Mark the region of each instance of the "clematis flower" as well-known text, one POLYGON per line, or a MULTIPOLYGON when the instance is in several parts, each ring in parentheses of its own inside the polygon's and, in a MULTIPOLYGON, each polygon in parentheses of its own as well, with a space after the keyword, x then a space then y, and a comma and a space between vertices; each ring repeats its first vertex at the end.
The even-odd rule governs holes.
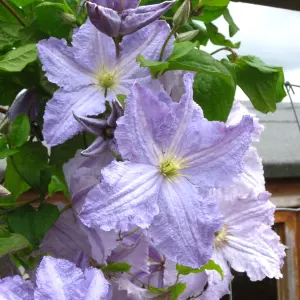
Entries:
POLYGON ((84 127, 86 131, 91 133, 97 136, 95 140, 89 147, 89 148, 81 152, 82 155, 87 156, 97 156, 99 155, 108 148, 115 154, 119 155, 119 153, 114 136, 114 132, 117 126, 117 122, 118 118, 122 116, 124 111, 121 105, 116 101, 112 101, 112 109, 111 113, 107 119, 92 118, 84 117, 77 116, 74 114, 75 119, 84 127))
MULTIPOLYGON (((229 200, 233 198, 233 192, 239 197, 246 196, 250 193, 258 194, 265 191, 265 182, 263 166, 262 161, 255 147, 251 146, 244 158, 243 171, 239 177, 235 180, 235 184, 230 188, 222 191, 222 197, 229 200)), ((246 107, 237 101, 233 106, 227 121, 227 125, 232 126, 236 125, 241 121, 244 116, 252 116, 254 123, 254 130, 251 136, 252 142, 258 142, 263 131, 264 127, 259 121, 256 115, 250 113, 246 107)))
POLYGON ((231 201, 224 200, 221 193, 218 196, 218 203, 223 216, 223 227, 216 235, 214 243, 214 250, 212 259, 221 265, 228 264, 238 272, 246 272, 249 277, 252 281, 262 280, 266 277, 279 279, 282 278, 281 271, 285 254, 285 247, 280 243, 280 239, 270 226, 274 224, 274 216, 275 206, 269 201, 270 195, 268 192, 263 192, 257 196, 249 193, 248 197, 239 197, 233 193, 231 201))
POLYGON ((32 300, 42 300, 46 299, 53 300, 62 299, 71 300, 76 299, 80 300, 89 299, 111 299, 110 294, 110 286, 104 277, 102 272, 97 269, 90 268, 83 271, 67 260, 61 259, 55 259, 51 257, 44 257, 37 271, 36 278, 36 286, 18 276, 6 278, 0 281, 0 299, 8 299, 17 300, 21 299, 32 300))
POLYGON ((155 245, 169 259, 178 263, 196 268, 206 263, 211 257, 214 233, 219 230, 220 222, 215 200, 208 195, 209 188, 229 186, 242 169, 243 156, 249 148, 253 126, 252 118, 246 116, 237 126, 229 127, 220 122, 210 122, 204 118, 201 108, 194 102, 192 93, 193 75, 187 74, 184 78, 186 91, 179 103, 175 102, 163 91, 157 96, 139 83, 135 84, 127 102, 124 116, 117 121, 118 126, 115 132, 119 150, 125 162, 113 162, 102 170, 101 182, 90 190, 79 216, 84 224, 91 228, 113 229, 126 231, 132 226, 138 226, 143 229, 147 227, 155 245))
POLYGON ((94 26, 103 33, 111 37, 116 37, 120 35, 127 35, 133 33, 155 21, 162 15, 168 11, 175 2, 176 1, 168 1, 157 4, 138 7, 140 0, 116 0, 112 1, 102 0, 87 1, 86 5, 89 17, 94 26))
MULTIPOLYGON (((170 31, 168 24, 163 21, 157 21, 131 35, 125 36, 120 44, 120 57, 113 40, 99 31, 88 21, 80 27, 73 36, 72 47, 67 46, 67 41, 54 38, 40 41, 37 46, 40 59, 49 81, 58 85, 60 89, 54 93, 53 97, 47 104, 45 112, 43 134, 46 142, 51 146, 62 143, 84 129, 74 118, 73 113, 81 117, 98 115, 106 110, 105 102, 115 100, 118 94, 128 95, 130 89, 137 78, 139 82, 151 85, 157 85, 156 81, 153 81, 147 68, 140 68, 135 58, 140 54, 151 60, 158 60, 162 45, 170 31)), ((170 42, 165 53, 166 57, 170 54, 173 40, 170 42)))

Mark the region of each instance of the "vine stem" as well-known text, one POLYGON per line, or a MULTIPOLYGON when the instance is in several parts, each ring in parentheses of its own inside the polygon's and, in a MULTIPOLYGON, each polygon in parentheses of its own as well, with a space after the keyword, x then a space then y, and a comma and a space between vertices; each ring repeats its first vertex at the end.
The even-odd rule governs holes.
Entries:
POLYGON ((162 61, 165 50, 167 45, 171 38, 175 33, 177 29, 178 28, 174 27, 173 28, 167 37, 162 47, 159 58, 159 61, 162 61))
POLYGON ((24 22, 17 13, 9 4, 6 0, 0 0, 1 3, 11 12, 21 25, 25 27, 25 23, 24 22))
POLYGON ((0 113, 5 114, 7 114, 8 110, 5 108, 0 106, 0 113))
POLYGON ((215 51, 209 54, 212 55, 216 54, 222 51, 226 51, 231 52, 231 53, 233 56, 233 61, 231 62, 235 63, 236 62, 238 58, 238 54, 232 49, 229 47, 225 47, 218 49, 215 51))

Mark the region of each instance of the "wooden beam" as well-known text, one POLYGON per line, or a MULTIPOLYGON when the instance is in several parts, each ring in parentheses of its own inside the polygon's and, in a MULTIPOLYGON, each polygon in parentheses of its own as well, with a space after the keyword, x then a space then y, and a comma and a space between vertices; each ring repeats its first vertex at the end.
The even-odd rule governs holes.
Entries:
POLYGON ((249 0, 241 1, 233 0, 231 1, 238 2, 243 2, 253 4, 257 4, 261 5, 274 7, 287 9, 300 11, 300 1, 298 0, 249 0))

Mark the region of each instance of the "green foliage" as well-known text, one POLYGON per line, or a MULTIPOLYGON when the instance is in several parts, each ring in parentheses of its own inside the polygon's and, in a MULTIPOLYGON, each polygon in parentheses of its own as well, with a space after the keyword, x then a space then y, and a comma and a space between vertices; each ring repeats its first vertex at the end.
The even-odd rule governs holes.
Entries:
POLYGON ((221 275, 222 279, 224 279, 224 274, 222 268, 212 260, 210 260, 207 264, 197 269, 189 268, 191 267, 184 266, 177 264, 176 267, 177 271, 179 275, 187 275, 192 274, 201 273, 207 270, 213 270, 217 272, 221 275))
POLYGON ((234 21, 228 9, 229 8, 226 8, 223 14, 224 18, 227 22, 229 26, 229 33, 230 37, 233 37, 239 30, 239 28, 234 21))
POLYGON ((18 72, 23 70, 27 64, 31 63, 37 59, 37 52, 36 45, 34 44, 26 44, 28 45, 21 46, 15 49, 10 51, 4 55, 0 61, 0 70, 3 70, 9 72, 18 72))
POLYGON ((40 187, 44 177, 41 173, 47 165, 48 161, 48 157, 47 148, 43 146, 40 142, 27 142, 21 147, 17 153, 12 156, 7 158, 7 167, 5 173, 5 183, 4 185, 11 193, 10 197, 0 198, 0 206, 10 206, 15 205, 15 202, 19 197, 21 195, 32 187, 39 191, 40 191, 40 187))
POLYGON ((194 44, 190 42, 185 42, 183 43, 175 43, 173 51, 170 57, 164 62, 155 62, 147 60, 141 56, 137 57, 137 61, 140 62, 142 67, 148 67, 152 73, 152 74, 156 74, 158 72, 164 72, 172 70, 179 70, 192 71, 200 73, 205 73, 213 75, 226 81, 231 84, 232 80, 231 76, 232 77, 229 71, 222 64, 207 53, 201 50, 195 48, 194 44))
POLYGON ((16 154, 19 150, 17 149, 10 149, 8 148, 6 138, 2 137, 1 139, 0 137, 0 159, 3 159, 8 157, 9 156, 16 154))
POLYGON ((284 88, 284 76, 283 69, 278 67, 273 67, 265 65, 261 60, 256 57, 250 56, 242 56, 237 60, 235 67, 237 79, 237 83, 249 98, 256 109, 264 113, 275 112, 276 108, 276 103, 281 102, 286 95, 284 88))
POLYGON ((6 50, 7 49, 11 49, 12 45, 13 47, 15 43, 20 40, 20 30, 22 27, 21 25, 12 23, 5 22, 1 22, 0 20, 0 51, 6 50))
POLYGON ((222 79, 209 74, 202 73, 198 73, 195 77, 194 84, 194 100, 200 105, 204 112, 205 117, 210 120, 226 121, 232 107, 234 99, 236 89, 236 85, 222 79))
POLYGON ((22 146, 27 140, 30 132, 30 123, 28 117, 25 115, 18 115, 14 121, 11 126, 11 129, 8 134, 7 137, 10 147, 14 148, 22 146))
POLYGON ((13 253, 19 250, 26 248, 30 245, 27 239, 23 236, 19 234, 10 233, 5 226, 1 225, 0 226, 0 257, 5 255, 8 254, 13 253))
POLYGON ((173 300, 177 300, 180 295, 184 292, 186 288, 186 284, 181 282, 180 282, 168 288, 168 294, 172 297, 169 299, 173 300))
POLYGON ((206 24, 207 33, 211 42, 215 45, 225 46, 227 47, 234 48, 238 48, 240 47, 240 43, 232 43, 230 40, 226 39, 224 35, 219 32, 217 27, 214 24, 210 23, 206 23, 205 26, 206 24))
POLYGON ((68 5, 63 3, 43 2, 36 7, 36 12, 37 22, 41 30, 51 36, 59 38, 64 38, 68 37, 76 19, 72 11, 68 5))
POLYGON ((38 247, 45 234, 50 227, 55 223, 59 216, 59 211, 57 207, 53 205, 49 204, 43 204, 37 209, 36 209, 29 205, 24 206, 14 211, 7 216, 8 224, 11 230, 15 233, 20 234, 26 237, 31 244, 36 248, 38 247))
POLYGON ((125 272, 129 272, 131 268, 131 265, 127 263, 121 262, 116 262, 118 263, 113 263, 109 264, 106 266, 101 268, 101 270, 105 273, 112 273, 121 272, 121 273, 125 272))

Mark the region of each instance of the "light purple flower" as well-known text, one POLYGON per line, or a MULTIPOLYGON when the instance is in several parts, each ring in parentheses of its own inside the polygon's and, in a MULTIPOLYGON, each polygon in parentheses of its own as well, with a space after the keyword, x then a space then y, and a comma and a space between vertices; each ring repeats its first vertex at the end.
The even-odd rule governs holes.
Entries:
POLYGON ((119 153, 114 135, 114 132, 117 126, 117 122, 118 118, 122 116, 124 112, 123 108, 118 101, 112 101, 112 110, 110 114, 106 119, 101 118, 92 118, 77 116, 74 114, 75 119, 84 127, 86 131, 93 134, 97 136, 94 142, 85 150, 81 152, 82 155, 87 156, 96 156, 101 155, 101 153, 108 149, 112 151, 114 154, 119 155, 119 153))
POLYGON ((132 0, 118 0, 114 1, 98 0, 87 1, 86 5, 89 17, 94 26, 103 33, 111 37, 116 37, 120 35, 126 35, 131 34, 155 21, 162 15, 168 11, 175 2, 176 1, 167 1, 159 4, 137 7, 140 1, 132 0))
MULTIPOLYGON (((73 36, 72 47, 67 46, 67 41, 54 38, 40 41, 37 45, 40 59, 49 81, 58 85, 60 89, 54 93, 53 97, 47 104, 44 119, 43 133, 47 143, 52 146, 62 143, 84 129, 73 117, 73 112, 79 116, 95 116, 105 111, 105 102, 115 100, 118 94, 128 95, 129 91, 137 78, 139 82, 151 85, 157 85, 156 81, 153 81, 147 68, 140 68, 135 58, 140 54, 151 60, 158 60, 162 45, 170 31, 168 24, 163 21, 157 21, 131 35, 124 37, 120 45, 120 57, 118 57, 113 39, 100 32, 88 21, 79 28, 73 36)), ((173 48, 171 40, 165 52, 166 58, 173 48)))
POLYGON ((87 196, 87 200, 80 214, 80 218, 87 226, 109 230, 114 229, 127 231, 131 225, 148 228, 154 243, 165 256, 173 261, 196 268, 206 263, 211 256, 214 232, 218 231, 220 224, 215 201, 207 195, 210 187, 225 187, 233 183, 233 179, 242 171, 243 156, 250 146, 253 123, 251 117, 245 117, 237 126, 227 127, 224 123, 207 121, 203 116, 202 110, 193 100, 192 88, 194 76, 187 74, 184 78, 186 90, 179 103, 175 102, 163 91, 157 96, 139 84, 135 84, 127 102, 124 117, 120 118, 115 134, 120 152, 125 162, 113 162, 103 170, 101 182, 91 190, 87 196))
MULTIPOLYGON (((234 198, 233 193, 240 197, 242 197, 242 195, 246 196, 250 193, 258 194, 265 191, 265 182, 263 166, 262 161, 255 147, 251 146, 244 158, 243 171, 238 178, 236 178, 234 186, 226 190, 222 190, 223 197, 227 197, 229 199, 234 198)), ((251 114, 245 106, 238 102, 233 105, 232 110, 227 121, 227 125, 232 126, 237 125, 241 121, 244 116, 251 116, 254 121, 254 130, 252 134, 252 142, 258 142, 262 133, 264 129, 264 126, 260 124, 259 119, 253 114, 251 114)))
POLYGON ((239 197, 233 193, 231 201, 224 200, 221 193, 218 196, 218 202, 223 218, 223 227, 216 235, 214 246, 214 254, 212 258, 219 264, 221 259, 227 263, 235 270, 239 272, 247 272, 247 274, 252 281, 261 280, 266 277, 279 279, 282 278, 281 271, 285 254, 285 247, 280 243, 280 239, 270 226, 274 224, 274 215, 275 207, 269 200, 271 194, 264 192, 258 195, 249 195, 246 197, 239 197))
POLYGON ((0 280, 0 298, 7 299, 18 300, 22 299, 27 300, 55 300, 59 299, 66 300, 71 300, 75 299, 79 300, 90 299, 100 300, 111 299, 109 296, 110 285, 106 280, 102 272, 96 269, 91 268, 83 270, 79 269, 72 263, 63 259, 57 259, 50 257, 44 257, 40 265, 37 270, 36 279, 36 287, 34 287, 32 283, 24 280, 19 276, 7 278, 0 280))
POLYGON ((9 299, 10 300, 33 300, 34 288, 33 284, 29 281, 26 281, 19 276, 14 276, 16 277, 7 277, 3 279, 0 279, 0 299, 3 300, 9 299))

